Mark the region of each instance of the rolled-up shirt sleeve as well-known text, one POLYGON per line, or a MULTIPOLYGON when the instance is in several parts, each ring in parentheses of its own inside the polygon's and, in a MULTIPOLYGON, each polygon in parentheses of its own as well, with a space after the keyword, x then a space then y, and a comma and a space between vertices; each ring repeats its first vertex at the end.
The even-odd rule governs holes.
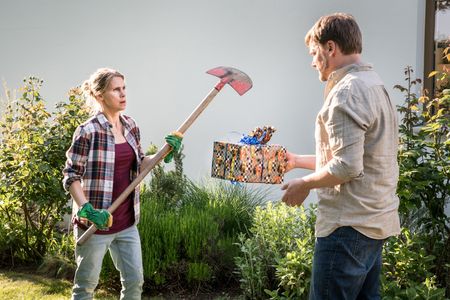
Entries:
POLYGON ((74 133, 72 143, 70 147, 66 153, 66 162, 63 171, 64 178, 63 179, 63 186, 66 191, 69 191, 69 188, 72 183, 77 180, 81 182, 86 168, 86 164, 88 157, 90 146, 90 135, 86 132, 82 126, 79 126, 74 133))
POLYGON ((328 109, 327 118, 324 120, 329 139, 329 145, 332 157, 326 166, 328 172, 333 175, 343 180, 347 181, 364 176, 364 169, 363 162, 365 134, 371 122, 371 114, 369 109, 362 104, 358 96, 349 92, 348 90, 343 89, 336 95, 328 109))

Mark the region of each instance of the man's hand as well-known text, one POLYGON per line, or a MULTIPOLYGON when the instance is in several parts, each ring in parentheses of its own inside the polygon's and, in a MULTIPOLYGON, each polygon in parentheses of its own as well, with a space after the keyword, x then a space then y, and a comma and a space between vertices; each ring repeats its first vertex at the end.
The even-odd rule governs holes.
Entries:
POLYGON ((169 163, 173 158, 174 150, 176 154, 180 149, 182 144, 183 134, 179 132, 172 132, 172 133, 168 135, 165 137, 165 141, 172 147, 172 150, 165 156, 164 161, 165 163, 169 163))
POLYGON ((109 212, 109 211, 103 209, 99 210, 98 209, 94 209, 91 203, 87 202, 81 207, 77 214, 80 217, 88 219, 91 222, 99 229, 105 229, 112 226, 113 217, 112 216, 109 212))
POLYGON ((292 180, 281 187, 281 190, 285 190, 286 191, 282 197, 282 201, 288 205, 291 206, 301 205, 310 193, 310 188, 306 187, 305 181, 301 178, 297 178, 297 179, 292 180))

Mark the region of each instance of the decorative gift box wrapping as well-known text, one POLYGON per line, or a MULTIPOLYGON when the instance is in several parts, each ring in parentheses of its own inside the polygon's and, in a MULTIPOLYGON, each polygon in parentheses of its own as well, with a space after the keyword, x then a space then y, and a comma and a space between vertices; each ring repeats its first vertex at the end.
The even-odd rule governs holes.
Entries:
POLYGON ((213 155, 211 176, 213 177, 240 182, 253 183, 279 184, 283 182, 286 165, 286 149, 278 145, 260 145, 240 144, 215 141, 213 147, 213 155))

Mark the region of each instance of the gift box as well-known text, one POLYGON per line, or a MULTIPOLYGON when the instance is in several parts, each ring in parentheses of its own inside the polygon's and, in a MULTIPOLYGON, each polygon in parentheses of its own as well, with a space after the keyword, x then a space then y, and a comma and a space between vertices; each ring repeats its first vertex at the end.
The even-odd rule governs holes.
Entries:
POLYGON ((215 141, 213 147, 212 171, 210 176, 214 177, 234 181, 250 183, 259 183, 278 184, 283 182, 286 165, 286 149, 278 145, 259 145, 239 144, 215 141))

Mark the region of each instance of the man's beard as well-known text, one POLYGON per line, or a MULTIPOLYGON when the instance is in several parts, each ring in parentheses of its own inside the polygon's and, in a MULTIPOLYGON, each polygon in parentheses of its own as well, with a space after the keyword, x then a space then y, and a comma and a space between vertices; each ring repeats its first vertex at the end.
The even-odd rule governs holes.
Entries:
POLYGON ((322 67, 319 71, 319 80, 323 82, 326 82, 328 80, 328 76, 326 76, 325 77, 324 72, 320 71, 323 70, 329 69, 328 68, 328 60, 326 56, 325 55, 321 55, 322 63, 322 67))

